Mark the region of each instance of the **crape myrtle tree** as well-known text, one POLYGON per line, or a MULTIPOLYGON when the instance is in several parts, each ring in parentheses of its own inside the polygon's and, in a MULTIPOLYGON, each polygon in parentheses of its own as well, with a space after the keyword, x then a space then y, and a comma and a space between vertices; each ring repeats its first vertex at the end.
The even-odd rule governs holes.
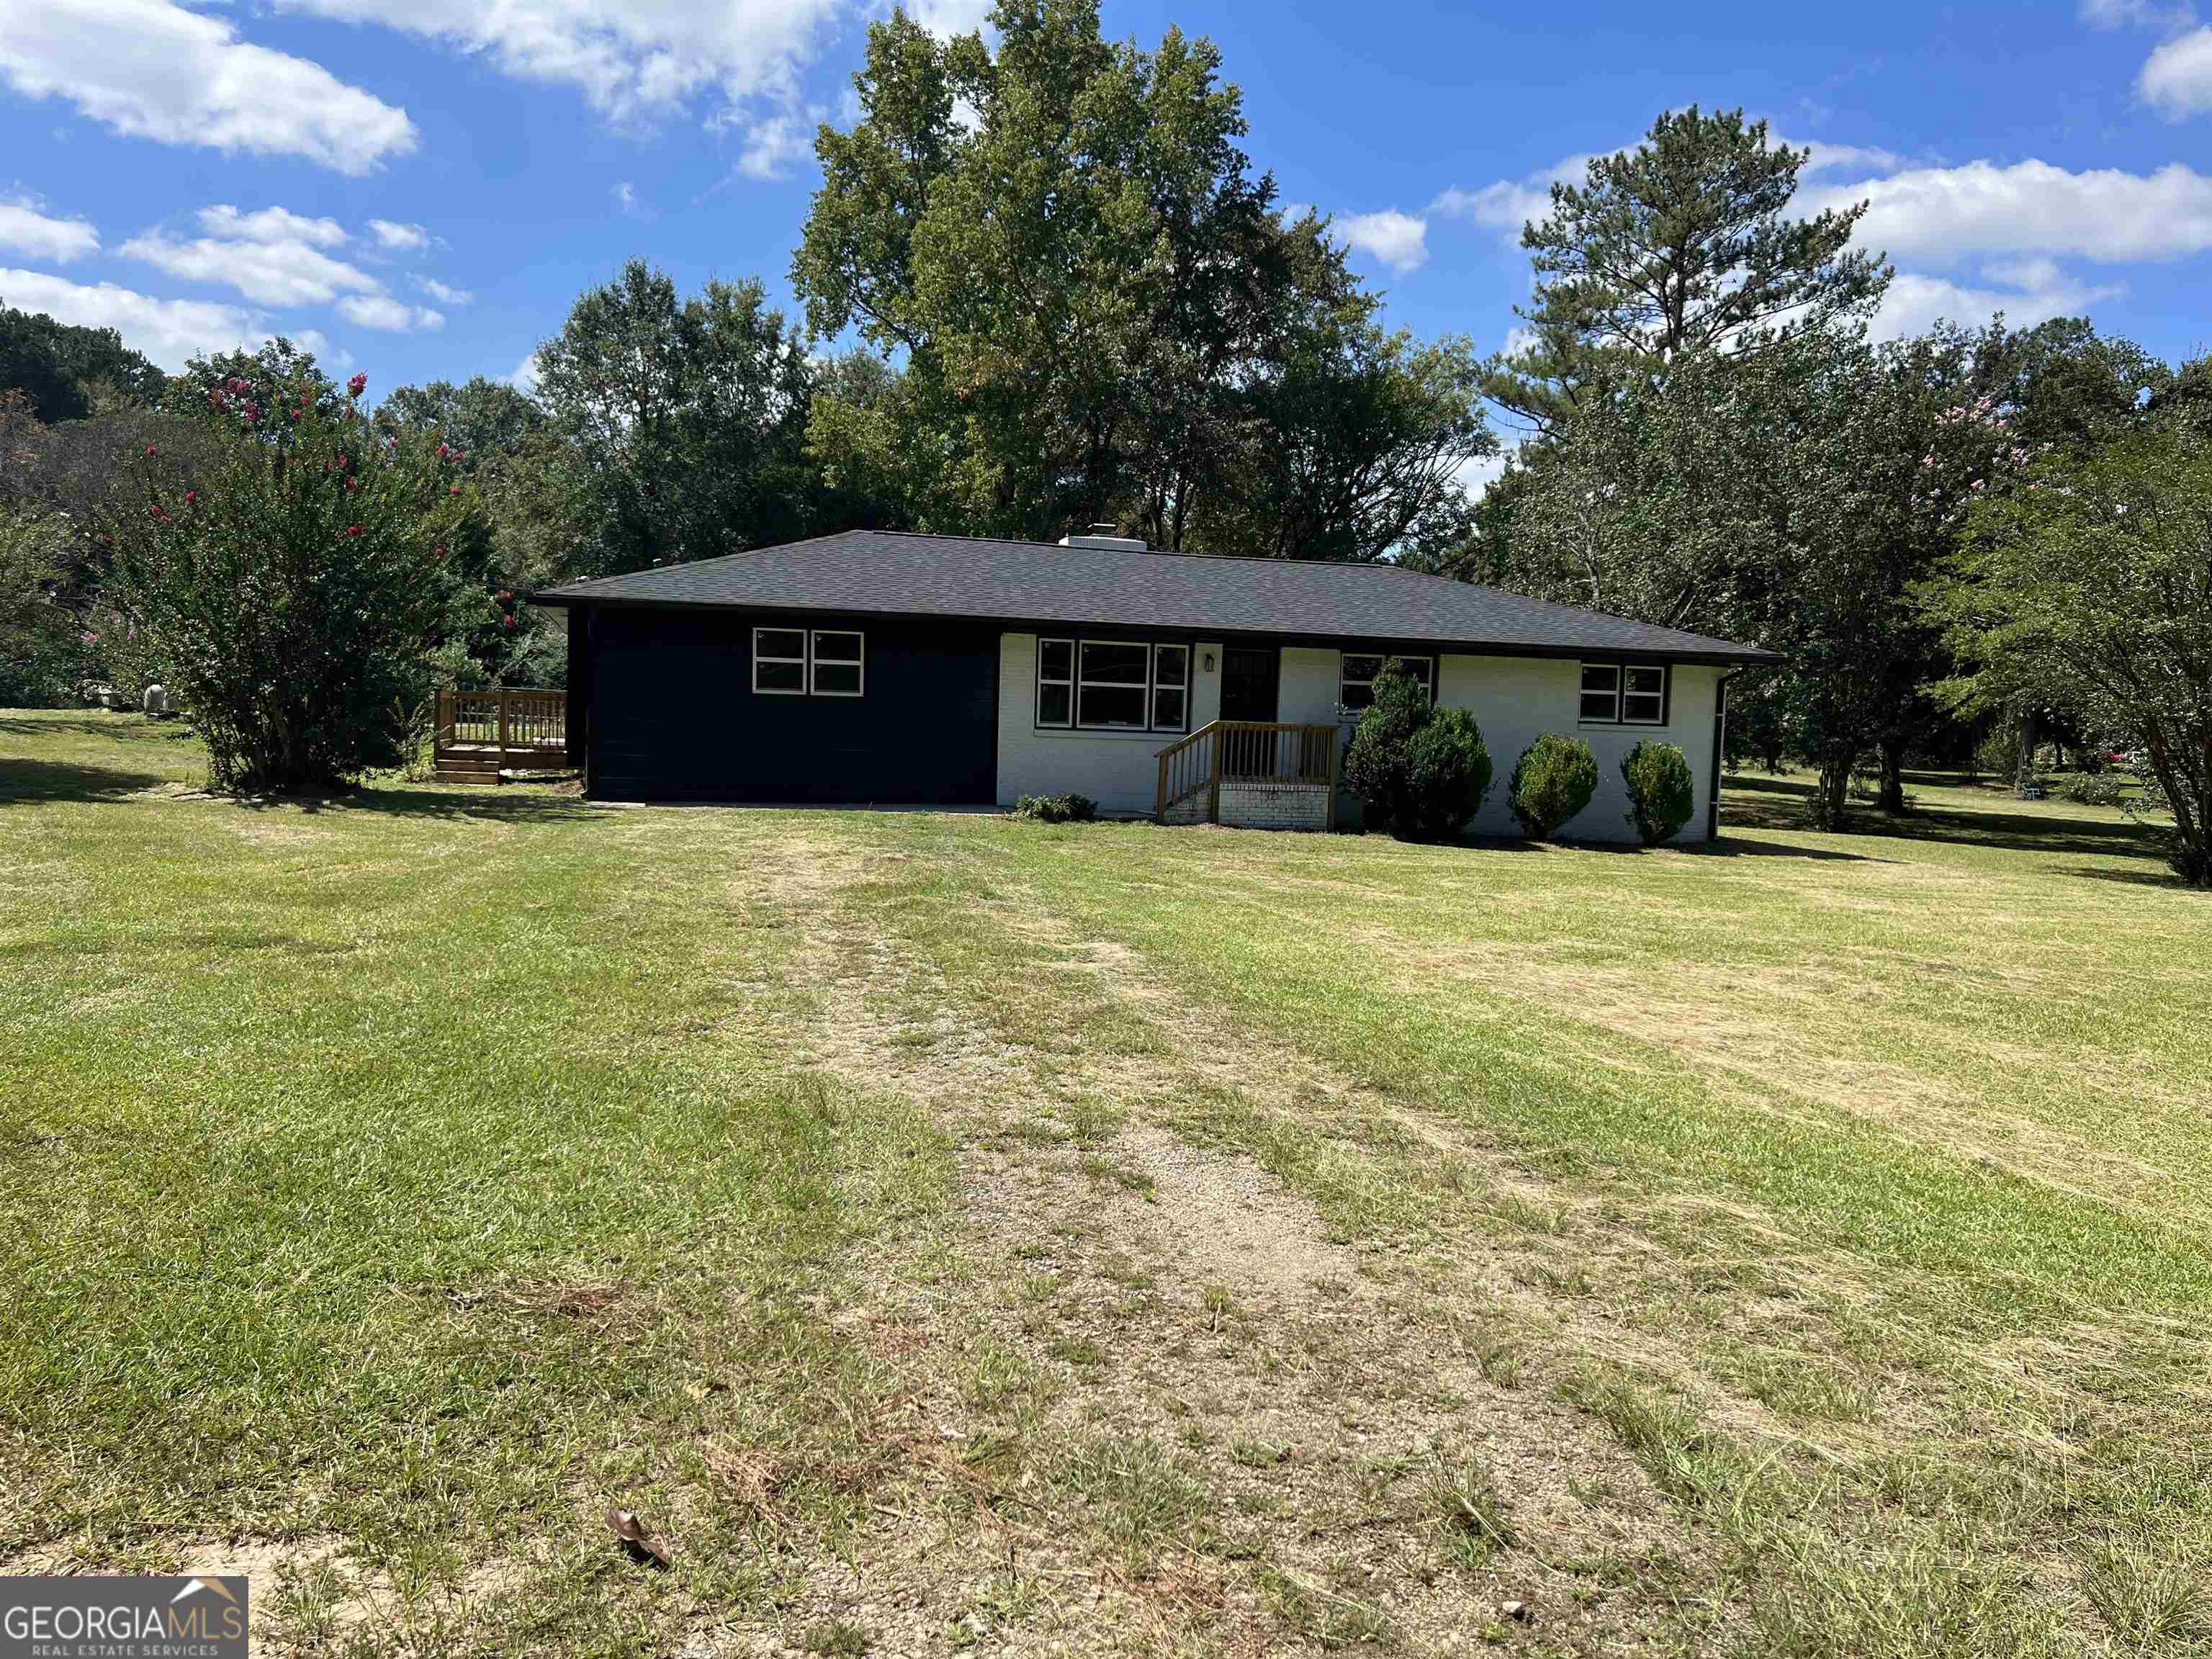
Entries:
POLYGON ((326 789, 404 758, 438 674, 432 655, 442 641, 501 625, 488 595, 455 572, 483 559, 489 535, 450 448, 426 434, 380 433, 358 410, 366 377, 356 374, 343 391, 313 374, 206 375, 205 417, 223 434, 220 462, 189 484, 152 444, 132 462, 107 530, 115 550, 115 580, 108 599, 117 622, 143 643, 207 745, 216 787, 252 792, 326 789))
POLYGON ((1987 493, 1972 511, 1966 543, 1928 596, 1932 612, 1970 671, 1949 689, 1961 704, 2020 702, 2081 710, 2091 726, 2142 752, 2154 802, 2171 810, 2170 864, 2191 885, 2212 888, 2212 409, 2181 400, 2087 446, 2039 452, 2012 489, 1987 493))
POLYGON ((1115 520, 1173 549, 1372 559, 1403 542, 1442 536, 1461 504, 1455 476, 1466 459, 1488 451, 1470 348, 1454 341, 1424 349, 1376 325, 1376 308, 1316 215, 1285 220, 1272 177, 1250 169, 1240 91, 1222 80, 1218 50, 1173 29, 1150 52, 1103 39, 1096 0, 1006 0, 993 11, 996 50, 975 33, 941 42, 901 12, 872 27, 855 87, 861 116, 848 132, 823 126, 816 143, 823 173, 792 270, 814 332, 828 337, 848 330, 897 368, 897 383, 835 389, 813 410, 816 449, 843 483, 889 479, 921 526, 1048 538, 1093 521, 1115 520))

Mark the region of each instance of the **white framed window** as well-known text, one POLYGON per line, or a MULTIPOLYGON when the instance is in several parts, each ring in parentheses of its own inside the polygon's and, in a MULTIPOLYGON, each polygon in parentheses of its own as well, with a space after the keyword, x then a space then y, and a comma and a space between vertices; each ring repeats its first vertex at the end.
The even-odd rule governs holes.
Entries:
POLYGON ((1190 647, 1182 644, 1156 644, 1152 652, 1153 680, 1152 697, 1152 725, 1154 730, 1182 730, 1186 723, 1188 702, 1190 647))
POLYGON ((1407 656, 1398 653, 1345 653, 1340 656, 1339 708, 1347 712, 1361 712, 1372 705, 1374 684, 1382 675, 1385 665, 1395 657, 1425 690, 1431 705, 1435 699, 1435 658, 1422 656, 1407 656))
POLYGON ((1662 665, 1630 665, 1624 669, 1621 718, 1624 723, 1658 725, 1665 724, 1667 699, 1667 669, 1662 665))
POLYGON ((757 695, 805 696, 807 682, 807 633, 802 629, 756 628, 753 631, 752 689, 757 695))
POLYGON ((810 692, 816 696, 859 697, 863 695, 865 675, 865 635, 856 630, 814 630, 811 636, 811 664, 810 676, 810 692))
POLYGON ((1193 671, 1190 647, 1187 643, 1134 640, 1044 637, 1037 641, 1034 723, 1039 728, 1179 732, 1188 730, 1193 671))
POLYGON ((1075 641, 1072 639, 1043 639, 1038 644, 1036 724, 1045 726, 1068 727, 1073 723, 1075 641))
POLYGON ((1145 641, 1115 641, 1085 640, 1079 641, 1076 725, 1092 729, 1146 729, 1148 723, 1151 648, 1145 641))
POLYGON ((1586 664, 1582 666, 1579 713, 1581 721, 1613 723, 1619 720, 1620 667, 1615 664, 1586 664))
POLYGON ((1662 665, 1583 664, 1578 716, 1583 723, 1663 725, 1667 720, 1668 668, 1662 665))

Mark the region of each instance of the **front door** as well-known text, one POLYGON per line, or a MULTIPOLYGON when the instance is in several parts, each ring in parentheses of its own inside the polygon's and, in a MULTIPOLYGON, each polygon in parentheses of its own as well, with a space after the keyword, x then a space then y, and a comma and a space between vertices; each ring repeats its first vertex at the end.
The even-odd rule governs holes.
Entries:
POLYGON ((1228 648, 1224 653, 1219 718, 1227 720, 1274 722, 1277 718, 1279 678, 1279 648, 1228 648))

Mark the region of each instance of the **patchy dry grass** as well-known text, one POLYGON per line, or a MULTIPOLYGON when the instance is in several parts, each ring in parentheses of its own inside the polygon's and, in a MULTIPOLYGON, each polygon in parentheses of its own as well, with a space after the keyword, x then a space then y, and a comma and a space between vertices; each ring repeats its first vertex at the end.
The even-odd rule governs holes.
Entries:
POLYGON ((0 1212, 21 1242, 0 1280, 0 1561, 83 1569, 248 1563, 271 1651, 1096 1652, 1724 1650, 1757 1656, 2187 1653, 2206 1643, 2212 1515, 2206 1303, 2212 1295, 2212 929, 2111 814, 1922 787, 1901 833, 1828 837, 1788 828, 1781 791, 1747 793, 1741 828, 1713 853, 1473 848, 951 817, 597 808, 549 789, 376 788, 340 803, 249 807, 198 796, 190 743, 133 719, 8 714, 0 732, 0 1212), (676 1552, 665 1574, 619 1555, 599 1520, 611 1503, 635 1508, 676 1552))

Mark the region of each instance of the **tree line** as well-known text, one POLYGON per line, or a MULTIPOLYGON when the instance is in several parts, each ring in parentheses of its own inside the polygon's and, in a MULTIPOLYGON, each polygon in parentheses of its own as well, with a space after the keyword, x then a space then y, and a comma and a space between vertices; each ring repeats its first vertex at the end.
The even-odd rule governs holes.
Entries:
MULTIPOLYGON (((1322 216, 1285 210, 1273 177, 1252 167, 1241 99, 1212 43, 1171 30, 1152 49, 1103 37, 1095 0, 1004 0, 996 36, 939 40, 897 11, 870 28, 851 125, 819 131, 819 188, 789 270, 803 315, 785 317, 755 280, 684 291, 643 259, 583 295, 537 356, 530 390, 483 379, 397 388, 372 407, 285 342, 161 375, 112 336, 0 310, 0 556, 1 700, 33 701, 164 668, 140 547, 174 531, 178 491, 241 490, 279 513, 271 458, 343 421, 380 434, 346 475, 405 498, 390 458, 429 456, 462 511, 417 638, 391 647, 412 666, 387 684, 395 706, 432 680, 557 681, 562 647, 514 597, 540 586, 869 526, 1047 539, 1106 520, 1182 552, 1400 562, 1654 623, 1767 645, 1788 659, 1734 685, 1729 741, 1740 758, 1813 767, 1816 820, 1841 828, 1865 771, 1879 807, 1901 811, 1907 763, 2060 739, 2087 757, 2125 749, 2178 824, 2177 863, 2202 881, 2212 787, 2212 596, 2205 593, 2206 365, 2172 367, 2077 319, 1872 338, 1890 270, 1857 240, 1859 210, 1793 211, 1806 158, 1735 112, 1669 112, 1632 149, 1593 161, 1523 231, 1535 283, 1506 351, 1390 330, 1322 216), (1500 450, 1492 415, 1519 441, 1479 496, 1461 479, 1500 450), (241 417, 240 398, 291 423, 241 417)), ((264 548, 330 528, 297 500, 252 533, 264 548)), ((329 586, 331 571, 301 557, 299 580, 329 586)))
POLYGON ((2212 883, 2205 837, 2212 799, 2212 364, 2174 368, 2074 318, 2023 330, 1943 324, 1910 339, 1876 341, 1870 329, 1892 274, 1880 255, 1852 246, 1860 209, 1793 218, 1790 210, 1808 153, 1772 142, 1764 124, 1693 108, 1662 116, 1635 149, 1591 161, 1583 181, 1553 185, 1548 215, 1523 230, 1537 278, 1517 345, 1486 364, 1486 392, 1528 434, 1477 507, 1472 532, 1443 552, 1407 550, 1428 568, 1637 619, 1765 645, 1786 661, 1740 679, 1730 705, 1729 748, 1740 760, 1801 761, 1815 770, 1814 823, 1847 828, 1854 776, 1869 772, 1877 807, 1903 811, 1907 761, 1998 756, 2027 783, 2041 737, 2066 744, 2092 771, 2121 751, 2140 773, 2141 793, 2105 792, 2172 827, 2172 864, 2191 883, 2212 883))

